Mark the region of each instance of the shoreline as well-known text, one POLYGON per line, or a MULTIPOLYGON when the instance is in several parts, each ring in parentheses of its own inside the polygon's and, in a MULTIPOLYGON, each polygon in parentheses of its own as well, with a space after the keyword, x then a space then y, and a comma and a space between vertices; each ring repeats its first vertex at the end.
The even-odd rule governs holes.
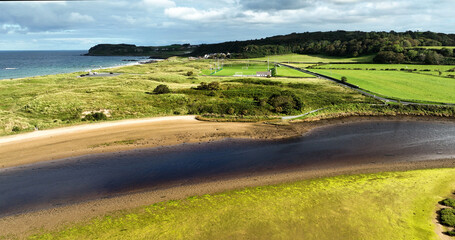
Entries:
MULTIPOLYGON (((114 69, 124 67, 139 65, 147 64, 152 63, 156 61, 161 61, 161 59, 151 59, 148 58, 144 59, 132 62, 128 61, 125 62, 121 61, 123 63, 119 63, 116 65, 104 67, 90 68, 88 69, 86 68, 74 71, 74 70, 62 72, 57 72, 41 75, 26 76, 22 77, 10 78, 0 78, 0 81, 5 80, 21 80, 31 78, 48 76, 53 75, 69 74, 73 74, 81 72, 86 72, 100 70, 114 69)), ((139 56, 115 56, 118 57, 133 57, 137 58, 139 56)), ((10 69, 3 69, 6 70, 16 70, 20 68, 12 68, 10 69)), ((93 57, 91 56, 85 56, 88 57, 93 57)), ((94 56, 97 57, 101 57, 99 56, 94 56)))
MULTIPOLYGON (((299 122, 279 126, 261 123, 241 123, 207 122, 198 121, 192 116, 156 118, 119 121, 69 127, 42 131, 0 138, 0 172, 28 165, 43 164, 65 158, 102 153, 118 152, 128 150, 169 146, 192 143, 212 142, 230 138, 272 141, 303 136, 313 130, 336 125, 370 121, 429 121, 454 123, 453 119, 433 117, 366 117, 349 117, 321 120, 310 122, 299 122), (8 156, 25 157, 28 161, 13 162, 8 160, 8 156), (144 137, 131 144, 121 145, 125 138, 136 138, 144 137), (119 141, 119 145, 102 145, 119 141), (100 144, 97 148, 93 145, 100 144), (5 168, 5 164, 11 165, 5 168)), ((165 201, 185 198, 193 195, 213 194, 242 188, 277 184, 302 180, 335 176, 339 175, 362 174, 437 168, 455 168, 455 159, 441 159, 416 162, 372 163, 349 166, 329 166, 320 168, 300 169, 286 169, 278 172, 274 171, 256 172, 240 175, 229 174, 210 178, 204 178, 182 183, 172 182, 158 189, 130 192, 114 197, 83 202, 71 205, 59 206, 49 209, 0 218, 0 234, 16 236, 22 238, 40 229, 51 230, 70 224, 81 223, 95 217, 165 201)))
POLYGON ((197 120, 195 115, 188 115, 184 116, 174 116, 126 120, 80 125, 38 131, 15 135, 0 137, 0 171, 11 168, 48 162, 74 157, 104 153, 113 153, 131 150, 180 145, 190 143, 201 143, 217 141, 225 139, 277 140, 300 137, 316 128, 348 123, 367 121, 422 121, 455 122, 452 118, 421 116, 341 116, 336 118, 307 120, 300 120, 282 125, 273 125, 268 123, 252 122, 214 122, 197 120))

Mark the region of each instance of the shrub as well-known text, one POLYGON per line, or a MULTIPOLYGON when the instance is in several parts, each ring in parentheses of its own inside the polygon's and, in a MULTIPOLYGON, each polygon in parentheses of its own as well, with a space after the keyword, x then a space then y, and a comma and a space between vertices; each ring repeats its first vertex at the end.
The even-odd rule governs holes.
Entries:
MULTIPOLYGON (((271 76, 275 77, 276 75, 276 67, 275 67, 271 69, 271 76)), ((269 76, 268 75, 268 77, 269 77, 269 76)))
POLYGON ((153 91, 154 94, 166 94, 171 92, 168 86, 167 85, 161 84, 162 85, 158 85, 153 91))
POLYGON ((280 85, 280 82, 272 81, 273 80, 259 79, 235 79, 237 80, 232 80, 229 82, 237 82, 247 84, 265 85, 280 85))
POLYGON ((450 236, 455 236, 455 230, 451 230, 453 231, 448 231, 446 234, 450 236))
POLYGON ((449 208, 445 208, 447 209, 442 209, 440 212, 440 221, 442 225, 448 226, 455 227, 455 209, 449 208))
POLYGON ((220 84, 219 82, 212 82, 208 84, 208 90, 217 90, 221 89, 220 84))
POLYGON ((264 107, 267 105, 267 99, 260 99, 258 103, 259 106, 264 107))
POLYGON ((107 116, 102 112, 94 112, 96 113, 87 114, 83 120, 86 121, 93 121, 106 120, 107 118, 107 116))
POLYGON ((227 110, 227 114, 232 115, 235 113, 235 109, 231 107, 227 110))
POLYGON ((191 71, 189 71, 185 74, 188 76, 192 76, 193 74, 193 72, 191 71))
POLYGON ((455 199, 446 199, 442 201, 441 200, 440 204, 446 206, 450 207, 455 208, 455 199))
POLYGON ((13 132, 17 132, 21 131, 21 128, 17 126, 14 126, 12 129, 13 132))
POLYGON ((204 82, 201 82, 199 86, 195 89, 200 90, 220 90, 221 88, 220 83, 218 82, 212 82, 208 84, 204 82))
POLYGON ((346 83, 347 82, 347 78, 344 76, 342 77, 341 78, 341 82, 346 83))
POLYGON ((296 110, 300 111, 303 106, 303 104, 301 100, 296 95, 289 91, 284 91, 280 93, 272 95, 268 100, 268 103, 273 107, 275 112, 289 114, 296 110))

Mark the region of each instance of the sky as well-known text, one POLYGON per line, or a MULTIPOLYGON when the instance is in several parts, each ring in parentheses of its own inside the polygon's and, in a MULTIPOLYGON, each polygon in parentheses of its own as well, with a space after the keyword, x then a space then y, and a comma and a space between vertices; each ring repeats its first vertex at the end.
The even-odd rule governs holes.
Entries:
POLYGON ((157 46, 176 43, 188 43, 195 44, 254 39, 297 32, 349 30, 372 31, 431 31, 447 33, 455 33, 454 0, 279 0, 154 0, 106 0, 88 1, 0 1, 0 50, 86 50, 99 43, 126 43, 141 46, 157 46))

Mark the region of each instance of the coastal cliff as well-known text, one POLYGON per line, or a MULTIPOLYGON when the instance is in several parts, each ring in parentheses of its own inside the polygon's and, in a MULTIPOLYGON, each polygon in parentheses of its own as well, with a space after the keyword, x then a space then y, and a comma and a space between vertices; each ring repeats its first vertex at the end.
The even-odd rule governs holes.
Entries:
POLYGON ((188 44, 177 44, 166 46, 157 46, 159 47, 151 46, 138 46, 130 44, 99 44, 89 49, 89 52, 84 56, 149 56, 152 58, 166 58, 174 56, 180 56, 190 54, 197 46, 192 45, 188 44))

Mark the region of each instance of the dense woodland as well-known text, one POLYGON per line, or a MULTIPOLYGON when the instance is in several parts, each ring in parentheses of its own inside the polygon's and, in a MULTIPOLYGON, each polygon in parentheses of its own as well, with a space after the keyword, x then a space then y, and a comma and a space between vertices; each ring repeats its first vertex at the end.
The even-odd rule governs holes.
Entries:
POLYGON ((289 35, 277 36, 261 39, 245 41, 237 41, 214 44, 202 44, 191 54, 197 56, 213 53, 231 53, 231 56, 238 58, 247 58, 262 57, 268 55, 295 53, 302 54, 321 54, 330 56, 351 57, 355 57, 365 55, 378 54, 374 61, 380 63, 393 63, 414 62, 430 64, 455 64, 453 49, 448 48, 432 49, 418 48, 424 46, 455 46, 455 34, 448 34, 429 32, 414 32, 410 31, 404 32, 363 32, 334 31, 330 32, 318 32, 294 33, 289 35))

